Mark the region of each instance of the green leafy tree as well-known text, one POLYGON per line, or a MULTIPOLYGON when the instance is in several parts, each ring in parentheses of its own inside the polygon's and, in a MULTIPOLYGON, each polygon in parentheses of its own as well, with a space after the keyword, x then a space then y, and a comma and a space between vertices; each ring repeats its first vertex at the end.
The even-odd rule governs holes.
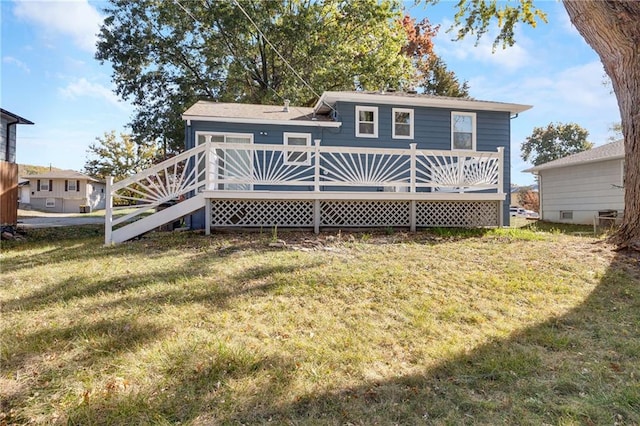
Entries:
POLYGON ((148 144, 136 143, 129 134, 121 134, 117 137, 115 131, 107 132, 102 138, 96 138, 96 142, 90 145, 88 149, 88 155, 84 169, 87 174, 100 179, 104 179, 108 176, 112 176, 117 180, 121 179, 141 171, 153 164, 157 151, 155 144, 148 144))
POLYGON ((536 166, 551 161, 593 148, 593 143, 587 141, 588 131, 575 123, 564 124, 560 123, 553 123, 543 127, 538 127, 534 128, 532 133, 521 145, 521 156, 524 161, 529 161, 536 166))
MULTIPOLYGON (((612 0, 602 1, 562 0, 565 8, 573 25, 599 56, 606 72, 610 80, 619 105, 625 149, 625 209, 622 223, 612 241, 620 247, 640 250, 640 113, 640 10, 640 1, 612 0)), ((500 32, 494 41, 494 48, 500 45, 504 47, 514 44, 515 27, 519 23, 524 23, 535 27, 539 20, 546 22, 546 14, 535 7, 532 0, 520 0, 499 3, 495 0, 458 0, 457 5, 458 10, 454 18, 458 39, 470 34, 479 38, 497 23, 500 32)), ((436 3, 440 0, 423 0, 428 4, 436 3)))
POLYGON ((175 151, 183 149, 184 125, 181 119, 182 112, 196 101, 203 98, 220 101, 272 104, 280 104, 285 97, 295 105, 312 105, 317 99, 316 94, 326 90, 339 90, 400 88, 407 84, 413 72, 409 58, 399 53, 406 42, 406 35, 400 23, 400 3, 393 1, 362 0, 355 2, 328 0, 320 2, 301 0, 235 2, 227 1, 201 1, 112 0, 104 10, 107 16, 100 31, 96 58, 111 64, 117 94, 133 103, 135 112, 131 125, 136 140, 152 140, 169 145, 175 151), (268 42, 276 46, 282 57, 277 54, 268 42))

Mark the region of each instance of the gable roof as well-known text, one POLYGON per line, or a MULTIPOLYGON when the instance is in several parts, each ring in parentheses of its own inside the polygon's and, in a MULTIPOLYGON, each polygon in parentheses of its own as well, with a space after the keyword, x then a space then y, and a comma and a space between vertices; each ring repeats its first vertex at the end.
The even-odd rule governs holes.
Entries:
POLYGON ((323 93, 313 109, 320 114, 329 112, 337 101, 352 102, 364 102, 368 103, 402 105, 445 108, 479 110, 508 112, 512 114, 517 114, 533 107, 529 105, 476 100, 471 98, 462 98, 403 92, 377 92, 355 91, 328 91, 323 93))
POLYGON ((552 161, 524 170, 524 172, 529 172, 534 173, 543 170, 562 167, 602 161, 624 158, 624 140, 618 140, 620 141, 613 142, 578 153, 552 161))
POLYGON ((6 116, 15 120, 18 120, 13 123, 19 124, 23 124, 32 125, 35 124, 29 120, 28 120, 13 113, 4 109, 0 108, 0 111, 1 115, 6 116))
POLYGON ((341 123, 333 121, 326 115, 316 115, 313 108, 305 107, 289 106, 287 111, 282 105, 264 105, 254 104, 224 103, 208 101, 198 101, 183 113, 182 119, 187 121, 191 120, 206 121, 219 121, 235 123, 282 124, 308 126, 339 127, 341 123))
POLYGON ((100 181, 92 177, 82 173, 76 171, 70 170, 60 170, 56 171, 51 171, 46 173, 29 175, 22 176, 22 178, 27 179, 79 179, 91 181, 96 182, 100 182, 100 181))

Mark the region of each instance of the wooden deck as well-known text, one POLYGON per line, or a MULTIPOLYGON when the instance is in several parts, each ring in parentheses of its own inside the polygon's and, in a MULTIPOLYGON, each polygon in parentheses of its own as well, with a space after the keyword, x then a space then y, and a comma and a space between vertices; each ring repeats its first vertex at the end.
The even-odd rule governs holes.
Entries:
POLYGON ((500 226, 502 222, 502 208, 506 195, 504 191, 504 160, 502 147, 495 152, 418 150, 415 143, 408 149, 385 149, 321 146, 320 141, 314 141, 314 146, 295 146, 207 142, 125 180, 107 186, 106 244, 123 241, 171 220, 191 213, 198 208, 205 208, 207 233, 211 226, 309 226, 317 231, 324 226, 405 226, 413 230, 421 226, 500 226), (140 212, 127 215, 128 220, 168 202, 175 203, 170 211, 145 217, 145 226, 130 227, 130 232, 118 229, 118 237, 114 240, 112 230, 121 223, 111 220, 113 202, 117 198, 135 203, 140 212), (196 196, 203 204, 178 202, 196 196))

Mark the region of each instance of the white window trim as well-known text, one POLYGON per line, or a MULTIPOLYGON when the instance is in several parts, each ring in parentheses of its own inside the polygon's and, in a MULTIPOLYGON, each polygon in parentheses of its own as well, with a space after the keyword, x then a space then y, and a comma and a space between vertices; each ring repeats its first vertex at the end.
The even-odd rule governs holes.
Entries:
POLYGON ((453 111, 451 113, 451 151, 476 151, 477 147, 477 126, 476 113, 453 111), (454 148, 454 116, 468 116, 472 118, 472 148, 468 149, 454 148))
POLYGON ((75 179, 69 179, 67 183, 67 191, 70 192, 76 192, 78 191, 77 186, 77 180, 75 179), (72 186, 73 183, 73 188, 72 186))
POLYGON ((356 137, 369 138, 378 138, 378 107, 366 106, 355 106, 355 131, 356 137), (360 126, 359 113, 362 111, 368 111, 373 112, 373 134, 360 133, 360 126))
POLYGON ((45 203, 45 207, 47 208, 51 208, 55 207, 55 198, 46 198, 45 203))
MULTIPOLYGON (((392 108, 392 139, 414 139, 414 110, 406 108, 392 108), (408 136, 404 135, 396 135, 396 112, 403 113, 409 113, 409 119, 410 133, 408 136)), ((405 124, 404 122, 399 124, 405 124)))
MULTIPOLYGON (((289 146, 288 139, 291 138, 302 138, 306 139, 306 146, 311 146, 311 134, 307 133, 299 133, 283 132, 283 143, 285 146, 289 146)), ((288 161, 289 151, 285 149, 284 153, 284 165, 291 165, 300 166, 304 165, 306 166, 311 165, 311 157, 310 152, 306 152, 306 161, 288 161)))
POLYGON ((254 143, 254 133, 245 133, 223 132, 217 132, 199 131, 195 131, 195 138, 194 145, 196 147, 200 145, 198 142, 199 136, 205 136, 205 143, 211 140, 210 136, 223 136, 226 142, 227 137, 231 137, 246 138, 250 139, 250 144, 254 143))
POLYGON ((43 192, 50 192, 49 184, 49 180, 47 179, 43 180, 41 180, 40 187, 40 191, 43 192))
MULTIPOLYGON (((225 139, 223 143, 227 143, 227 138, 230 137, 245 138, 249 139, 249 146, 254 144, 254 133, 219 132, 203 131, 196 131, 194 135, 194 147, 200 146, 199 140, 199 136, 204 136, 205 140, 202 144, 210 142, 212 136, 221 136, 225 139)), ((218 164, 215 160, 211 165, 211 170, 208 172, 213 176, 212 180, 217 181, 218 169, 218 164)), ((247 184, 248 190, 252 191, 254 188, 254 184, 247 184)), ((250 165, 251 169, 250 174, 253 173, 253 163, 251 160, 250 165)), ((228 190, 231 184, 225 184, 224 190, 228 190)))

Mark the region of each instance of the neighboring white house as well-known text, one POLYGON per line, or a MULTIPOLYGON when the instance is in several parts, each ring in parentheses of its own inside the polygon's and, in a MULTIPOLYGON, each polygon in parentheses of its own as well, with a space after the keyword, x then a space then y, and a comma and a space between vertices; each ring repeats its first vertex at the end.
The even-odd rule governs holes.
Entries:
POLYGON ((29 201, 32 208, 38 210, 65 213, 77 213, 86 206, 90 210, 104 209, 106 197, 105 190, 105 184, 87 175, 71 170, 53 171, 43 174, 22 176, 29 181, 29 201))
POLYGON ((624 140, 610 143, 579 153, 546 163, 524 170, 538 175, 540 198, 540 212, 542 220, 553 222, 581 224, 592 224, 596 215, 608 215, 615 211, 619 217, 624 211, 624 140))

